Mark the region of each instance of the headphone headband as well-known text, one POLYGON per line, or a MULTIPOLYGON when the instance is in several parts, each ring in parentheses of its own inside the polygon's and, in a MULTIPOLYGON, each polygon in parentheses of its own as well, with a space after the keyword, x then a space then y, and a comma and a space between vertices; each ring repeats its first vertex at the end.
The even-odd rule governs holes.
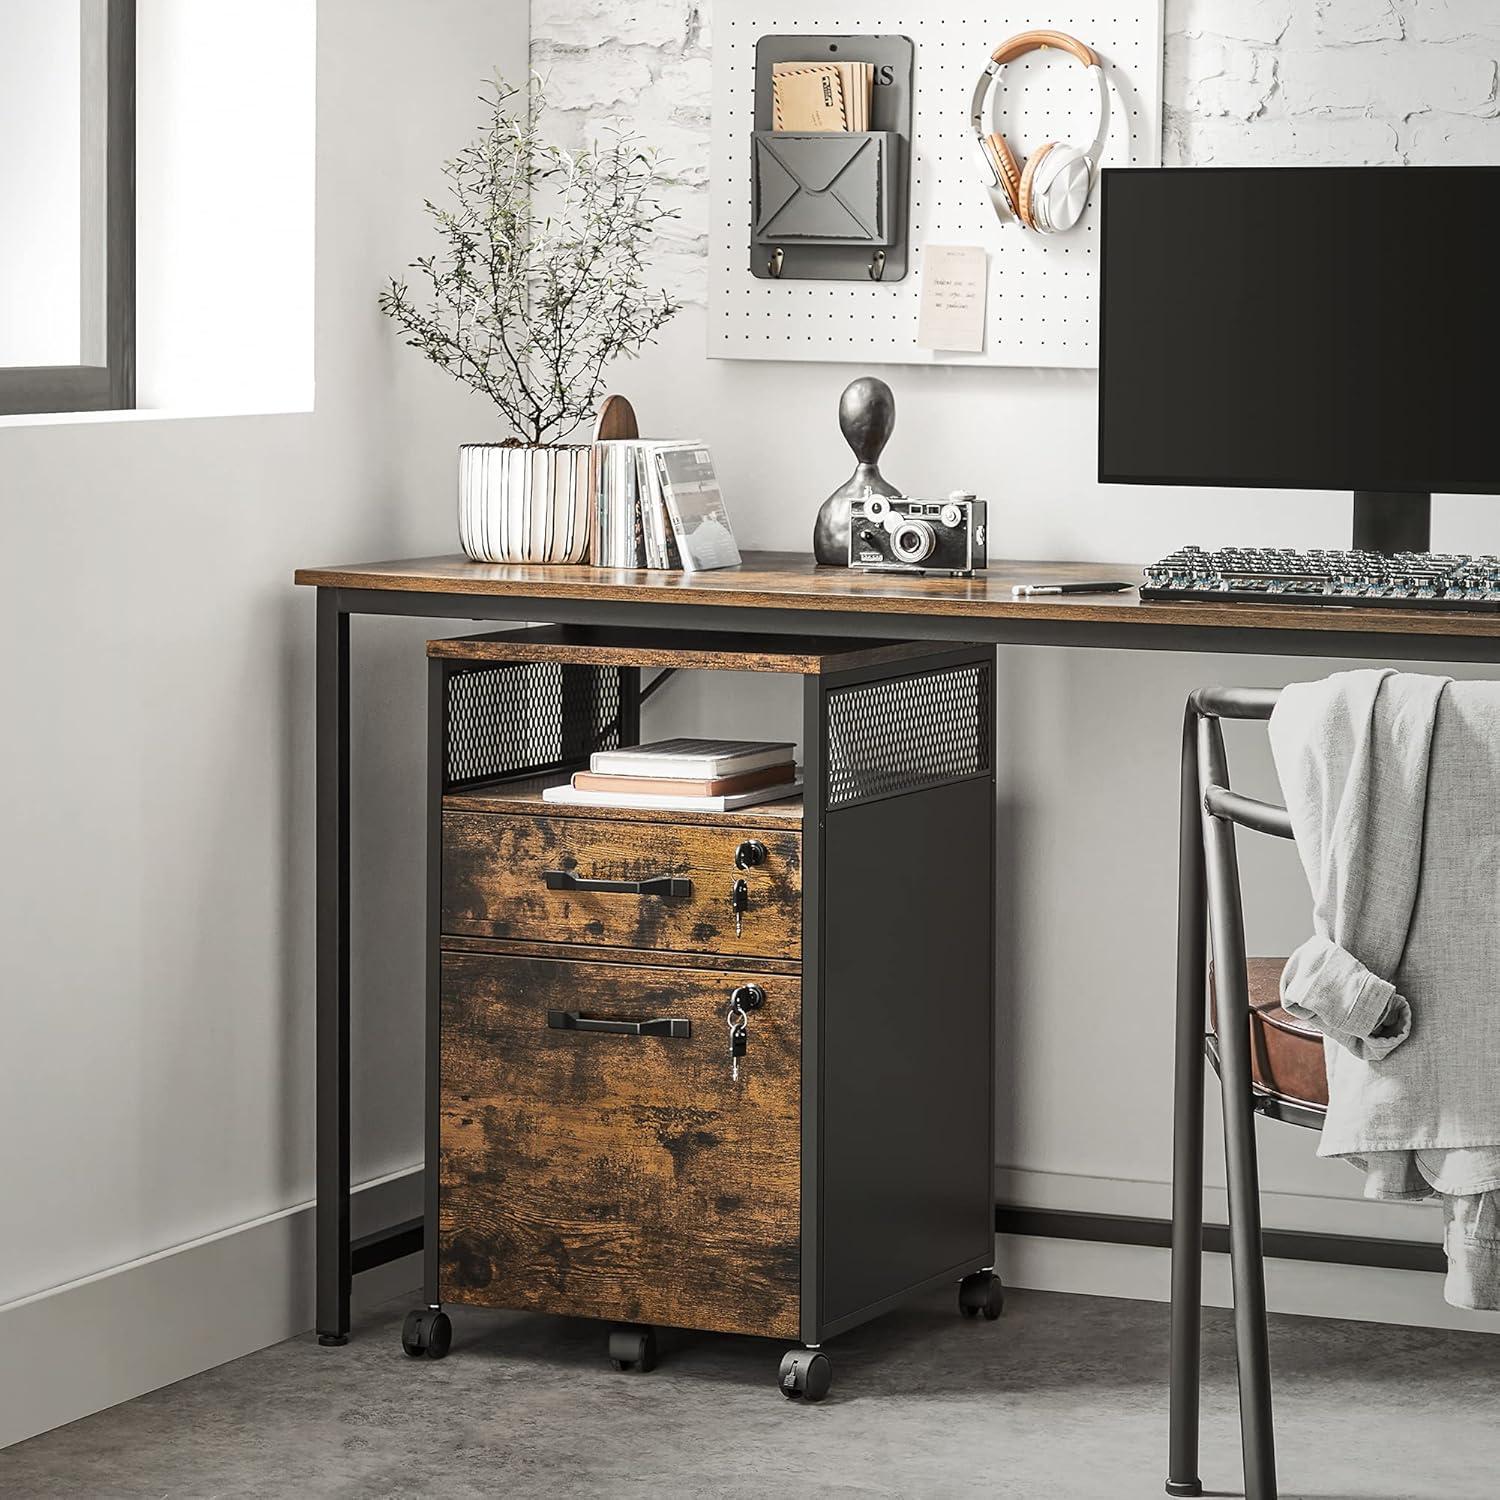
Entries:
POLYGON ((991 56, 996 65, 1004 65, 1029 52, 1050 47, 1065 51, 1085 67, 1098 66, 1098 58, 1091 48, 1069 34, 1054 29, 1034 29, 1016 35, 1001 44, 991 56))

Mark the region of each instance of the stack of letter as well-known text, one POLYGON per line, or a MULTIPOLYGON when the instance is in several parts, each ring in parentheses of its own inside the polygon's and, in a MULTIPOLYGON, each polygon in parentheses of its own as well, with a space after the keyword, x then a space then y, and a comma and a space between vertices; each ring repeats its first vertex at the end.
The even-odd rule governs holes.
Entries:
POLYGON ((778 62, 773 65, 773 129, 779 132, 864 132, 869 130, 874 71, 874 64, 852 61, 848 62, 778 62))

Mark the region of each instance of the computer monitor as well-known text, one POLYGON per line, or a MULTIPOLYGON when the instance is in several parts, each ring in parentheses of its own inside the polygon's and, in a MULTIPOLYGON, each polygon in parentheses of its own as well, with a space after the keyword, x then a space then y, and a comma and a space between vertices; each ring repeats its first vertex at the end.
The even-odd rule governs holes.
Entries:
POLYGON ((1383 551, 1428 550, 1431 492, 1500 493, 1500 167, 1361 168, 1185 168, 1108 170, 1102 183, 1099 476, 1102 482, 1355 491, 1354 546, 1383 551))

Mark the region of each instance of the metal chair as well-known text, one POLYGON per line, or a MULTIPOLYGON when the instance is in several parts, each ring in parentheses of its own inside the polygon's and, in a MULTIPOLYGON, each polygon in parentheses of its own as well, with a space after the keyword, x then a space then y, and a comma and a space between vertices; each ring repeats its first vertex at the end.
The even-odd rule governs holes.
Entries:
POLYGON ((1323 1125, 1327 1100, 1321 1036, 1293 1022, 1279 1006, 1279 979, 1284 959, 1247 959, 1234 829, 1238 827, 1285 839, 1293 838, 1287 809, 1231 790, 1220 720, 1269 720, 1278 690, 1200 689, 1188 698, 1182 739, 1175 1062, 1169 1470, 1166 1492, 1179 1497, 1203 1494, 1198 1472, 1204 1097, 1205 1055, 1219 1077, 1223 1101, 1235 1331, 1246 1500, 1275 1500, 1277 1492, 1254 1116, 1258 1113, 1316 1130, 1323 1125))

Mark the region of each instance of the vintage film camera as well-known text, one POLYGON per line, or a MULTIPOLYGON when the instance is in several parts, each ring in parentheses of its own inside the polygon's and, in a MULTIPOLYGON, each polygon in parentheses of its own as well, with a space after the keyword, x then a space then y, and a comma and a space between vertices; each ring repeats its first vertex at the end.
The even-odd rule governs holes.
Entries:
POLYGON ((987 566, 987 503, 965 492, 956 492, 946 500, 934 501, 875 495, 852 499, 848 567, 868 571, 894 571, 968 576, 987 566))

